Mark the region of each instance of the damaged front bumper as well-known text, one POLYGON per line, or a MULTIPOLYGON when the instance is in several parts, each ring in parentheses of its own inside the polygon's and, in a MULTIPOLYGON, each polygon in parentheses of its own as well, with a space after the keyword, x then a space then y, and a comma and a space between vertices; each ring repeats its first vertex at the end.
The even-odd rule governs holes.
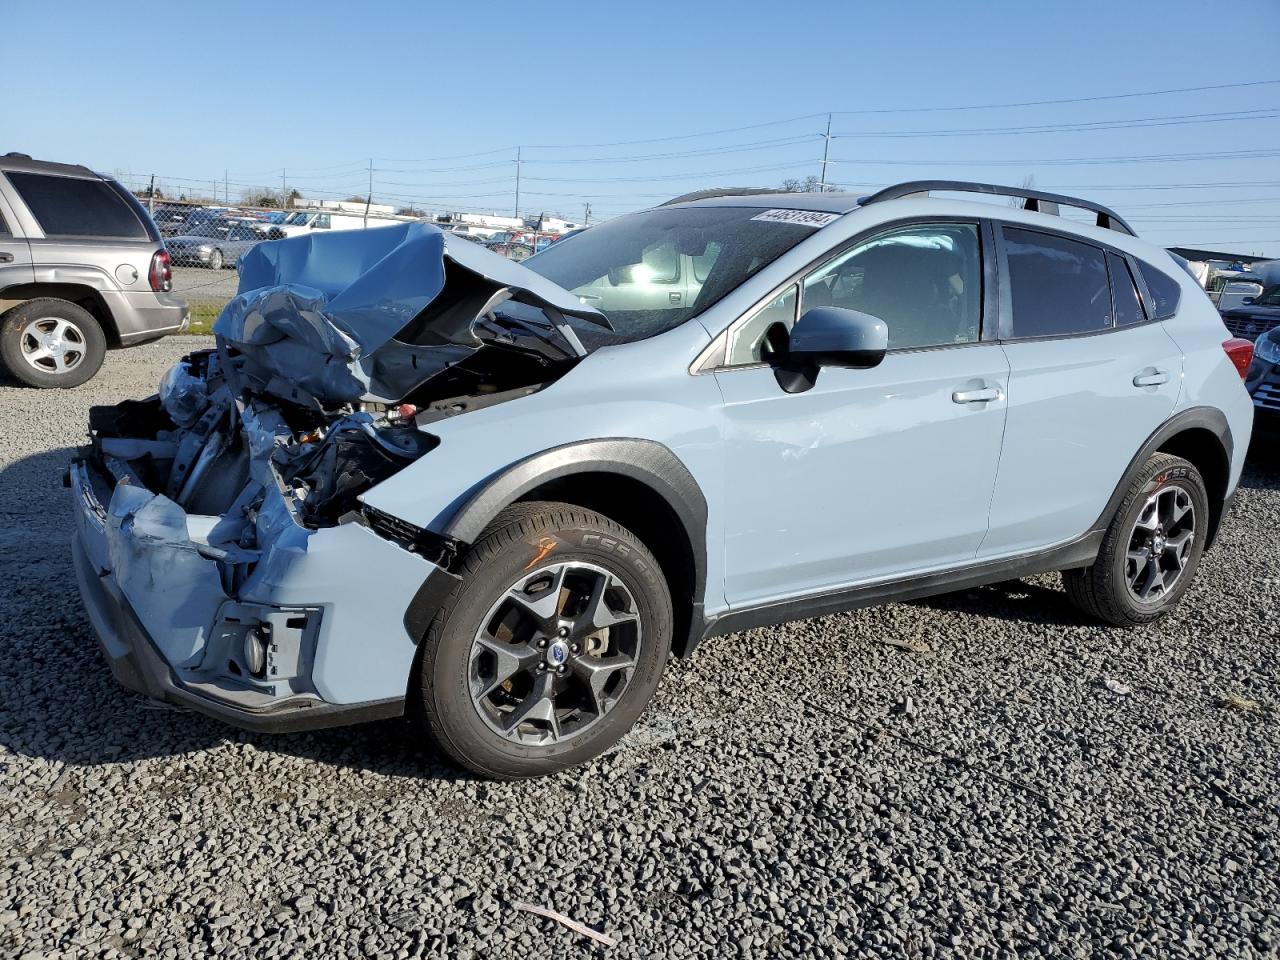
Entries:
POLYGON ((408 628, 456 582, 449 572, 356 522, 312 530, 297 526, 285 531, 263 552, 249 577, 229 596, 218 561, 200 533, 218 519, 187 515, 172 501, 124 481, 114 487, 88 457, 74 460, 68 474, 77 519, 72 551, 83 602, 116 679, 130 689, 247 729, 275 732, 332 726, 401 715, 418 638, 408 628))

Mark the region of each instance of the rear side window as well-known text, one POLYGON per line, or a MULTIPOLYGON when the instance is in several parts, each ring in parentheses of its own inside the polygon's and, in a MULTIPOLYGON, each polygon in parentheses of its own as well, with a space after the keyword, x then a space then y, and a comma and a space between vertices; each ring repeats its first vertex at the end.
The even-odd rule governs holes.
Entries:
POLYGON ((1013 327, 1012 336, 1016 338, 1060 336, 1104 330, 1111 326, 1111 294, 1103 251, 1091 245, 1052 235, 1007 227, 1003 229, 1012 299, 1013 327))
POLYGON ((0 236, 10 236, 10 231, 3 215, 4 214, 0 214, 0 236))
POLYGON ((1154 311, 1153 319, 1162 320, 1172 316, 1176 313, 1180 296, 1180 286, 1176 280, 1155 267, 1142 261, 1138 261, 1141 273, 1153 301, 1154 311))
POLYGON ((1134 282, 1125 259, 1113 253, 1107 252, 1107 261, 1111 276, 1115 309, 1115 326, 1123 326, 1142 322, 1146 319, 1134 282))
POLYGON ((17 193, 26 204, 47 237, 95 237, 145 240, 149 238, 146 228, 125 200, 105 182, 44 174, 11 171, 6 174, 17 193))

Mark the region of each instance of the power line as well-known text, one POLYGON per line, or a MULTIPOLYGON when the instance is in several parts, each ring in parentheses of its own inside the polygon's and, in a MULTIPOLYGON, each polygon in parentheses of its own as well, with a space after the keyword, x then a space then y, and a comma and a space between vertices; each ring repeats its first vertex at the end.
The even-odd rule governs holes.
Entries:
POLYGON ((1261 148, 1252 150, 1228 151, 1213 153, 1159 154, 1139 156, 1085 157, 1076 158, 939 160, 935 159, 912 160, 890 159, 859 159, 831 158, 828 162, 837 164, 871 166, 1030 166, 1079 165, 1103 165, 1137 163, 1162 163, 1216 160, 1239 160, 1272 158, 1280 156, 1280 149, 1261 148))
POLYGON ((902 113, 947 112, 1070 104, 1116 100, 1175 94, 1210 91, 1280 84, 1280 79, 1271 79, 1178 88, 1173 88, 1151 91, 1044 100, 973 105, 933 107, 864 109, 855 111, 836 111, 836 115, 860 115, 902 113))
POLYGON ((876 131, 837 133, 832 135, 833 139, 908 138, 945 137, 980 135, 989 136, 1018 135, 1061 132, 1087 132, 1120 129, 1143 129, 1153 127, 1270 119, 1280 116, 1280 111, 1268 108, 1258 108, 1253 110, 1174 115, 1153 117, 1029 126, 974 128, 960 128, 944 130, 876 131))
POLYGON ((726 154, 751 150, 811 143, 822 138, 822 134, 803 134, 794 136, 757 141, 720 147, 701 148, 696 150, 616 157, 590 157, 559 160, 553 159, 527 159, 523 162, 551 165, 595 163, 643 162, 656 160, 679 159, 726 154))
MULTIPOLYGON (((1266 79, 1081 97, 1059 98, 1030 101, 939 106, 867 108, 855 110, 826 111, 738 126, 670 136, 592 143, 525 144, 524 149, 559 150, 601 148, 682 141, 768 128, 824 117, 829 112, 836 116, 858 116, 976 111, 1103 102, 1169 95, 1251 88, 1280 85, 1280 79, 1266 79)), ((422 158, 375 157, 375 162, 404 163, 429 163, 508 154, 515 149, 515 144, 487 150, 422 158)), ((321 171, 348 167, 365 168, 365 158, 325 165, 290 165, 290 169, 302 171, 321 171)))

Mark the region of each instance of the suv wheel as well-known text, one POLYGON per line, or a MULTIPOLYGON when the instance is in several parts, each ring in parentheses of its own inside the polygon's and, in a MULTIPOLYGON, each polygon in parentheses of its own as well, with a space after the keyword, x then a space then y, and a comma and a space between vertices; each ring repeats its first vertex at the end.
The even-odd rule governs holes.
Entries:
POLYGON ((1154 454, 1134 479, 1108 529, 1095 563, 1087 568, 1064 571, 1064 581, 1069 598, 1084 611, 1116 626, 1137 626, 1154 621, 1171 611, 1188 587, 1196 571, 1205 546, 1209 520, 1208 497, 1202 477, 1192 463, 1170 454, 1154 454))
POLYGON ((514 505, 491 524, 462 562, 462 584, 444 601, 419 649, 420 719, 439 746, 459 763, 483 775, 499 779, 517 779, 556 772, 595 757, 620 739, 632 726, 655 692, 671 647, 672 605, 664 576, 649 550, 629 531, 595 512, 563 504, 542 502, 514 505))
POLYGON ((87 311, 78 305, 58 299, 34 299, 20 304, 0 316, 0 356, 11 374, 24 383, 37 387, 66 388, 78 386, 95 375, 103 363, 106 349, 105 336, 97 320, 87 311))

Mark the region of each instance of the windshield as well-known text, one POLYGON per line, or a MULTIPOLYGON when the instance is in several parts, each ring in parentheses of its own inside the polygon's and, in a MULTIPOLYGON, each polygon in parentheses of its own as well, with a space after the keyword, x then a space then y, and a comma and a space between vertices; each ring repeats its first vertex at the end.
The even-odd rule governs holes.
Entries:
MULTIPOLYGON (((763 210, 743 207, 672 207, 629 215, 592 227, 589 233, 571 243, 555 243, 522 263, 526 267, 578 295, 583 303, 604 312, 616 334, 606 342, 631 342, 671 330, 712 305, 813 232, 813 226, 755 219, 763 210)), ((573 319, 574 326, 594 336, 604 331, 573 319)))
POLYGON ((289 225, 305 225, 314 214, 305 212, 297 212, 290 215, 284 222, 289 225))
POLYGON ((1280 306, 1280 284, 1274 284, 1265 288, 1255 299, 1254 304, 1265 306, 1280 306))

